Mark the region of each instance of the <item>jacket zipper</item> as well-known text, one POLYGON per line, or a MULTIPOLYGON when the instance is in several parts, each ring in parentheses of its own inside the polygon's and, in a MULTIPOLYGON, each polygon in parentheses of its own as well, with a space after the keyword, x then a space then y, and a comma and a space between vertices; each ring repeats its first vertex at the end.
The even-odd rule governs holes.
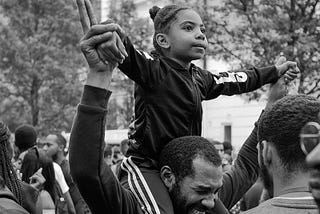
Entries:
POLYGON ((196 99, 196 109, 195 113, 191 122, 191 128, 190 133, 191 135, 195 134, 193 132, 194 122, 196 118, 198 113, 199 105, 201 105, 200 101, 199 100, 199 94, 198 89, 195 78, 194 77, 194 69, 192 68, 191 72, 191 76, 195 93, 196 99))

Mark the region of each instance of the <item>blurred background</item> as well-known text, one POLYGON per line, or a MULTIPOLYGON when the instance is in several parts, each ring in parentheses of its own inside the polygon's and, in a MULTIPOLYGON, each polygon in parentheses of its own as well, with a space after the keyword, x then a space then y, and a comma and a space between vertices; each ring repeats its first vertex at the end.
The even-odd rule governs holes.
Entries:
MULTIPOLYGON (((194 0, 179 1, 128 0, 92 0, 96 15, 100 21, 111 18, 120 24, 138 48, 149 52, 152 48, 153 23, 147 11, 154 5, 161 6, 172 3, 188 4, 200 12, 207 30, 207 37, 210 45, 205 58, 195 64, 212 72, 217 72, 245 68, 254 65, 258 67, 274 64, 276 58, 282 53, 290 60, 298 61, 301 74, 298 80, 292 84, 292 91, 320 97, 319 83, 320 79, 320 4, 318 0, 285 0, 281 1, 267 0, 194 0)), ((80 99, 82 86, 86 76, 87 66, 79 48, 79 40, 83 35, 78 16, 75 0, 0 0, 0 117, 13 131, 20 124, 26 123, 34 125, 41 137, 47 135, 49 131, 56 130, 62 131, 68 137, 77 105, 80 99)), ((239 96, 221 97, 212 101, 203 103, 204 112, 203 123, 203 136, 221 141, 228 141, 237 150, 245 140, 264 106, 267 86, 254 92, 239 96)), ((117 144, 127 136, 127 131, 133 112, 133 82, 120 72, 116 72, 113 77, 112 88, 113 93, 110 101, 107 126, 109 131, 107 143, 117 144)))

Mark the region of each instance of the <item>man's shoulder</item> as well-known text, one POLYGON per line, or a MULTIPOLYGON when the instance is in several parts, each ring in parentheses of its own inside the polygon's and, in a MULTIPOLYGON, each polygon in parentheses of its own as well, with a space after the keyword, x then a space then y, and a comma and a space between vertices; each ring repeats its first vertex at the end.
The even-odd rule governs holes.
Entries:
POLYGON ((314 214, 318 213, 318 210, 316 205, 312 198, 285 198, 277 197, 268 200, 262 203, 257 207, 249 210, 243 213, 244 214, 270 214, 274 213, 281 214, 293 214, 297 213, 297 212, 302 214, 304 213, 308 214, 310 213, 314 214))

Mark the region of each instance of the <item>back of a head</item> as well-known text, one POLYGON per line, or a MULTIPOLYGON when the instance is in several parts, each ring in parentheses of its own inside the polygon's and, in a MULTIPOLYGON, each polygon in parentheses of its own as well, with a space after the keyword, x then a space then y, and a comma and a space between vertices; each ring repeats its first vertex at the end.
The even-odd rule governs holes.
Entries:
POLYGON ((24 124, 25 125, 20 125, 15 131, 15 145, 19 148, 20 152, 26 151, 28 149, 35 145, 37 140, 37 133, 34 127, 30 125, 24 124))
POLYGON ((232 144, 228 141, 224 141, 223 144, 225 150, 233 150, 232 144))
POLYGON ((194 171, 193 168, 193 160, 198 157, 200 157, 217 167, 222 165, 221 159, 218 153, 213 144, 209 142, 209 140, 199 136, 184 136, 186 137, 181 137, 174 139, 167 144, 161 152, 159 160, 159 166, 160 168, 164 166, 169 166, 175 175, 177 177, 178 181, 189 175, 192 175, 194 171))
POLYGON ((276 149, 282 164, 287 172, 291 173, 298 170, 301 171, 307 170, 305 163, 305 156, 300 148, 299 137, 301 128, 309 121, 318 121, 318 114, 320 110, 320 101, 313 97, 305 95, 291 95, 283 98, 276 102, 270 109, 265 112, 259 121, 258 132, 259 141, 265 140, 272 143, 276 149))
POLYGON ((156 40, 156 35, 159 33, 168 33, 169 30, 172 22, 177 19, 176 18, 176 14, 180 11, 184 10, 191 9, 190 7, 179 5, 171 4, 173 5, 168 5, 162 8, 160 8, 157 6, 153 6, 149 11, 150 16, 154 23, 154 30, 153 43, 154 47, 156 50, 157 54, 162 54, 161 48, 158 44, 156 40))

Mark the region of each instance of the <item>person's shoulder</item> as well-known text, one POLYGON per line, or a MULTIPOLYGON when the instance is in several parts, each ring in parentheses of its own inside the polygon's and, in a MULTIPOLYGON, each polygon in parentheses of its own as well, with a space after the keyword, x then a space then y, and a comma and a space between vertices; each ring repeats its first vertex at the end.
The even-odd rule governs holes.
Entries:
POLYGON ((272 201, 270 200, 266 200, 268 201, 263 202, 256 207, 249 210, 243 212, 242 214, 258 214, 256 213, 263 214, 269 214, 273 213, 272 209, 273 205, 272 207, 272 201))
POLYGON ((54 162, 53 163, 53 164, 55 175, 56 180, 60 180, 63 176, 64 178, 63 172, 59 164, 58 164, 54 162))
POLYGON ((0 198, 0 213, 17 214, 27 214, 28 212, 20 205, 14 200, 14 196, 12 194, 13 198, 12 198, 5 196, 1 195, 0 198))
POLYGON ((53 166, 55 171, 60 172, 58 171, 62 171, 62 170, 60 166, 60 165, 55 162, 53 162, 53 166))
POLYGON ((54 201, 50 195, 49 192, 45 191, 47 190, 42 190, 40 193, 41 200, 42 204, 42 208, 45 209, 55 209, 54 201))

